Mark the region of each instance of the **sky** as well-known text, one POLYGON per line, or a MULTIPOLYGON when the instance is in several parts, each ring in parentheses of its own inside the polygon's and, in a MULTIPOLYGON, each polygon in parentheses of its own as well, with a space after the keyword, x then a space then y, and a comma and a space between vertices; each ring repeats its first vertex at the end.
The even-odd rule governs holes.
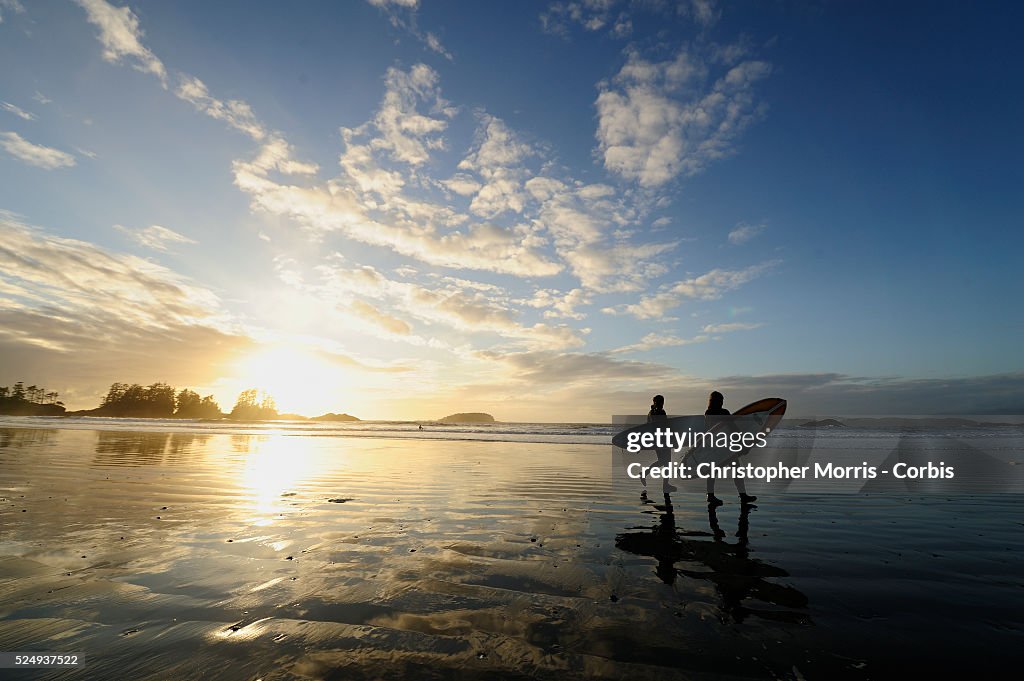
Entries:
POLYGON ((226 410, 248 386, 268 390, 282 409, 311 415, 334 410, 372 419, 428 419, 459 411, 483 411, 507 421, 604 421, 612 414, 646 413, 652 394, 663 393, 671 413, 700 413, 711 388, 724 391, 728 406, 777 395, 803 414, 1024 413, 1022 178, 1024 93, 1018 84, 1024 53, 1015 34, 1023 11, 1010 2, 978 8, 963 3, 631 1, 464 3, 417 0, 297 3, 68 0, 0 0, 0 386, 20 380, 59 391, 69 408, 93 408, 112 382, 165 382, 215 396, 226 410))

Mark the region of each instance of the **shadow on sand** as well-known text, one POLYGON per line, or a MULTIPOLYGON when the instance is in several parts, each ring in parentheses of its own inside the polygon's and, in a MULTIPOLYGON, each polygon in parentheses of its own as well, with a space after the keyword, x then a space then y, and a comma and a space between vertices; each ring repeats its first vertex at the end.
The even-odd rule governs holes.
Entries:
POLYGON ((660 513, 657 524, 652 528, 636 528, 616 536, 616 548, 634 554, 657 559, 656 575, 667 584, 673 584, 679 577, 709 581, 714 585, 720 598, 722 613, 736 623, 742 622, 750 615, 774 621, 798 624, 810 624, 810 619, 806 611, 808 600, 803 593, 791 586, 779 584, 768 580, 789 576, 785 570, 752 557, 748 539, 750 514, 756 506, 741 505, 735 544, 728 542, 718 520, 717 507, 708 507, 710 532, 678 528, 670 495, 666 494, 664 505, 653 505, 660 513), (756 606, 749 601, 758 601, 764 606, 756 606), (708 569, 699 569, 700 564, 708 569))

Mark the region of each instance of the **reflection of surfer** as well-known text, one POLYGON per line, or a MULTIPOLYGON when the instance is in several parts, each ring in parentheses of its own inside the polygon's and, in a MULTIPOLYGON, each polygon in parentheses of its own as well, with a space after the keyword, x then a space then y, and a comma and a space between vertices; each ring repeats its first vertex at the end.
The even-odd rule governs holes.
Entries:
MULTIPOLYGON (((664 408, 664 396, 659 394, 653 397, 652 404, 647 419, 648 423, 667 420, 667 413, 664 408)), ((672 450, 668 448, 655 449, 657 460, 654 465, 661 467, 670 463, 672 450)), ((663 479, 663 492, 667 494, 676 491, 677 488, 669 483, 667 479, 663 479)), ((641 479, 646 491, 646 476, 641 479)))
MULTIPOLYGON (((730 416, 730 412, 724 408, 724 395, 717 391, 711 391, 709 398, 708 407, 705 413, 705 424, 707 429, 717 424, 729 421, 728 420, 715 417, 730 416)), ((749 504, 755 501, 758 497, 746 493, 745 485, 742 478, 734 477, 733 479, 742 504, 749 504)), ((708 476, 707 481, 707 499, 709 506, 718 506, 725 503, 715 495, 715 478, 708 476)), ((724 462, 723 465, 733 462, 737 457, 733 457, 724 462)))
POLYGON ((789 576, 785 570, 752 557, 748 539, 752 505, 741 505, 735 543, 726 542, 726 533, 721 527, 715 506, 707 508, 712 533, 678 528, 671 501, 666 497, 666 504, 653 507, 661 512, 654 527, 634 527, 616 536, 615 544, 618 549, 637 555, 652 557, 658 561, 654 572, 665 584, 674 584, 680 576, 713 584, 721 599, 721 611, 738 624, 751 615, 774 621, 801 624, 809 624, 806 596, 793 587, 777 584, 775 579, 789 576), (777 607, 757 607, 757 601, 777 607))

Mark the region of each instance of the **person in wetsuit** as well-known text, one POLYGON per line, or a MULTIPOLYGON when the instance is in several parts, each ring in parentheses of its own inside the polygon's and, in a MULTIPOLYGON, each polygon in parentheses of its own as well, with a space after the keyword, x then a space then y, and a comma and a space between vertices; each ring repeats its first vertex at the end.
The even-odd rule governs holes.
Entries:
MULTIPOLYGON (((663 421, 667 419, 667 413, 664 408, 665 397, 659 394, 654 396, 652 400, 652 404, 647 419, 648 424, 655 421, 663 421)), ((654 465, 659 466, 665 466, 670 462, 672 449, 656 449, 657 460, 654 465)), ((666 494, 676 491, 678 489, 669 483, 667 479, 663 479, 663 492, 666 494)), ((645 488, 644 493, 646 493, 646 478, 642 478, 642 482, 645 488)))
MULTIPOLYGON (((705 412, 705 427, 709 429, 717 423, 723 423, 725 428, 729 426, 728 419, 722 419, 714 417, 730 416, 730 411, 724 408, 724 395, 718 391, 712 391, 709 396, 708 406, 705 412)), ((746 505, 756 501, 757 497, 746 493, 744 480, 738 477, 733 479, 742 504, 746 505)), ((707 501, 709 506, 714 507, 725 503, 715 495, 715 478, 707 477, 707 501)))

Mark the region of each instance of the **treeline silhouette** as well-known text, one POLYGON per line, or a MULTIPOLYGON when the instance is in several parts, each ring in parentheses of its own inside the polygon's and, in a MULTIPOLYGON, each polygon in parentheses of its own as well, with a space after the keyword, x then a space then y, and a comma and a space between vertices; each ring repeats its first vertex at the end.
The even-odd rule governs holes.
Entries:
POLYGON ((254 389, 249 389, 242 392, 228 417, 233 419, 252 420, 258 420, 273 419, 278 417, 275 401, 268 393, 254 389))
POLYGON ((228 418, 243 420, 262 420, 278 418, 278 414, 273 396, 254 388, 243 391, 239 396, 231 412, 225 415, 211 394, 203 397, 191 389, 178 390, 162 381, 146 386, 137 384, 113 383, 99 408, 89 411, 90 415, 120 417, 212 419, 228 418))
MULTIPOLYGON (((111 385, 98 408, 73 412, 69 415, 148 418, 220 419, 224 417, 241 420, 263 420, 279 418, 274 398, 266 392, 253 388, 241 392, 231 412, 225 415, 212 395, 202 396, 188 388, 179 390, 162 381, 147 386, 117 382, 111 385)), ((0 386, 0 413, 11 415, 62 415, 66 413, 63 402, 59 401, 59 394, 33 385, 27 387, 20 380, 12 387, 0 386)))
POLYGON ((211 394, 204 397, 189 389, 178 390, 162 381, 146 386, 138 384, 113 383, 98 408, 90 411, 95 415, 118 417, 161 418, 207 418, 216 419, 224 417, 220 408, 211 394))
POLYGON ((58 415, 64 413, 64 405, 59 399, 59 393, 32 385, 26 387, 23 381, 18 381, 13 387, 5 386, 0 386, 0 413, 22 415, 58 415))

